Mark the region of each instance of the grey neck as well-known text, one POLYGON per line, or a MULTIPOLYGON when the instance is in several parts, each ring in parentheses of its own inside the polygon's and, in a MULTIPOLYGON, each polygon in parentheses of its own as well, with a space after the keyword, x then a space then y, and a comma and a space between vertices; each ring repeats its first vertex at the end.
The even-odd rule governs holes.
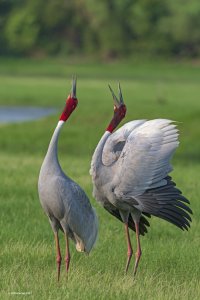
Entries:
POLYGON ((47 153, 45 157, 44 163, 48 163, 48 167, 53 166, 54 169, 56 166, 61 169, 58 159, 58 149, 57 151, 58 145, 58 140, 60 132, 62 127, 65 122, 63 121, 59 121, 56 127, 50 142, 47 153))
MULTIPOLYGON (((102 157, 103 150, 106 142, 108 138, 111 134, 109 131, 105 131, 105 132, 99 142, 97 146, 93 155, 92 162, 95 162, 95 165, 98 167, 103 166, 102 157)), ((94 164, 93 167, 95 167, 94 164)))

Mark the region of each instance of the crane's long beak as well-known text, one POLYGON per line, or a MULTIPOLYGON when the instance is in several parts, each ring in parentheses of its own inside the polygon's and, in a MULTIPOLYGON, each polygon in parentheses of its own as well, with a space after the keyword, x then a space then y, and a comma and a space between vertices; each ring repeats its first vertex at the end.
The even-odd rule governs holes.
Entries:
POLYGON ((113 91, 110 85, 108 83, 108 86, 111 92, 113 98, 114 104, 118 109, 120 105, 120 103, 113 91))
POLYGON ((120 82, 118 84, 119 98, 120 104, 124 104, 122 93, 121 89, 120 82))
POLYGON ((76 86, 77 80, 76 76, 73 76, 72 81, 72 87, 71 96, 72 98, 76 99, 76 86))
POLYGON ((120 105, 124 104, 123 99, 121 88, 120 83, 118 85, 119 101, 118 99, 114 93, 110 85, 108 83, 108 86, 110 90, 113 97, 114 103, 114 104, 118 109, 120 106, 120 105))

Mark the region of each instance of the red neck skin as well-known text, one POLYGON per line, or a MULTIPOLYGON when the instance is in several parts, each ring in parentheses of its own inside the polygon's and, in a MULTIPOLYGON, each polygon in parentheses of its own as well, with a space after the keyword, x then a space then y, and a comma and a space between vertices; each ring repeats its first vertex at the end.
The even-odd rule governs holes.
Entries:
POLYGON ((71 111, 70 111, 66 108, 68 107, 66 105, 60 117, 60 120, 64 121, 65 123, 71 114, 73 112, 71 111))
POLYGON ((114 111, 114 116, 111 121, 106 130, 107 132, 108 130, 111 134, 114 130, 119 124, 124 117, 125 117, 126 113, 126 106, 124 105, 122 106, 116 111, 114 111))
POLYGON ((107 128, 106 131, 110 131, 108 132, 112 133, 121 121, 122 120, 116 120, 116 119, 114 116, 107 128))
POLYGON ((69 96, 66 101, 66 104, 64 109, 60 117, 60 120, 66 122, 69 117, 76 107, 78 103, 78 100, 75 98, 71 98, 71 96, 69 96))

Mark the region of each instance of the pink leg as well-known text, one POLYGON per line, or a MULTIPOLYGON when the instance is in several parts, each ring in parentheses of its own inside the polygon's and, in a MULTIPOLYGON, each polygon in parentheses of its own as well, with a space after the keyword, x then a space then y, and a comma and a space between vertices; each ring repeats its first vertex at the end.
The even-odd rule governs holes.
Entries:
POLYGON ((127 273, 129 266, 131 260, 132 254, 133 253, 130 239, 128 224, 126 222, 125 224, 125 231, 127 243, 127 261, 125 271, 125 273, 127 273))
POLYGON ((66 269, 67 273, 68 273, 70 262, 70 257, 69 244, 69 240, 67 235, 65 232, 66 246, 66 257, 65 255, 66 269))
POLYGON ((136 233, 137 245, 137 250, 135 256, 136 256, 135 259, 134 274, 135 277, 137 270, 140 258, 142 253, 140 244, 139 231, 139 223, 137 222, 135 222, 136 233))
POLYGON ((57 279, 59 282, 60 276, 60 270, 62 257, 61 256, 59 241, 58 232, 55 233, 56 250, 56 253, 57 257, 56 255, 57 269, 57 279))

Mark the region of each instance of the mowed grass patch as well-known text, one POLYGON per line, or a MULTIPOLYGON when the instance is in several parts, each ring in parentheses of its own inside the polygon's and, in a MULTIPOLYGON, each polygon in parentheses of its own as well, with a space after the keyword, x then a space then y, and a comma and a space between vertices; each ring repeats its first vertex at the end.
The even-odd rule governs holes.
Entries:
MULTIPOLYGON (((48 62, 35 65, 26 60, 21 65, 21 70, 17 61, 7 62, 8 68, 1 69, 0 94, 0 105, 30 105, 53 106, 61 110, 64 105, 64 100, 70 89, 71 74, 76 70, 80 72, 77 90, 79 106, 61 132, 59 143, 59 158, 64 171, 84 188, 99 216, 99 235, 96 245, 89 256, 76 252, 74 245, 70 244, 72 257, 69 276, 67 280, 63 261, 60 284, 56 283, 56 271, 54 238, 47 218, 42 211, 37 194, 37 183, 39 170, 58 119, 59 114, 33 122, 14 124, 0 125, 1 137, 0 158, 1 168, 0 177, 1 187, 0 206, 1 216, 0 220, 1 232, 0 240, 1 244, 1 278, 0 283, 1 299, 9 299, 15 297, 12 292, 28 292, 29 299, 177 299, 200 299, 199 281, 200 277, 199 264, 200 259, 199 250, 200 211, 199 198, 200 185, 199 181, 200 161, 199 119, 200 115, 198 69, 190 66, 167 67, 157 64, 145 68, 145 65, 132 65, 123 66, 115 64, 110 69, 104 65, 71 65, 68 71, 63 68, 59 75, 60 66, 59 62, 48 62), (91 156, 96 145, 113 114, 113 105, 111 96, 107 86, 108 81, 116 92, 118 78, 120 80, 127 109, 127 117, 123 123, 134 119, 169 118, 179 121, 178 126, 180 130, 180 145, 173 160, 174 166, 173 178, 186 197, 191 200, 191 207, 194 213, 191 228, 188 232, 183 232, 169 223, 153 217, 150 221, 151 227, 148 234, 141 239, 143 253, 137 276, 133 281, 133 261, 127 276, 123 275, 127 253, 123 224, 116 220, 100 207, 92 197, 92 186, 89 174, 91 156)), ((63 258, 65 248, 64 237, 60 233, 63 258)), ((136 246, 135 233, 130 233, 134 250, 136 246)))

